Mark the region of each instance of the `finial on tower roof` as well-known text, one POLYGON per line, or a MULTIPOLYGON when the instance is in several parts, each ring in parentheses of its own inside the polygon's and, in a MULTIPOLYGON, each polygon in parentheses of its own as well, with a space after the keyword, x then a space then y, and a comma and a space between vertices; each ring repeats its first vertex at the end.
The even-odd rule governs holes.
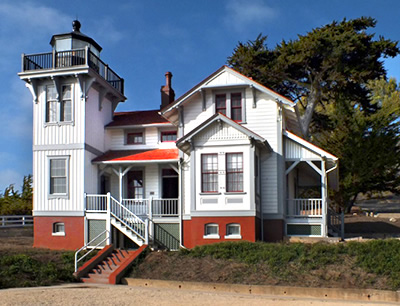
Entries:
POLYGON ((74 33, 75 32, 80 32, 81 23, 77 20, 74 20, 72 23, 74 33))

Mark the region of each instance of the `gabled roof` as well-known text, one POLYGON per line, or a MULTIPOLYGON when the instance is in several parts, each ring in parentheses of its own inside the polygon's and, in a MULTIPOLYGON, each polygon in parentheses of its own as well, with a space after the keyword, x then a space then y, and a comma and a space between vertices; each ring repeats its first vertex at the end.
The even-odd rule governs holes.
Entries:
POLYGON ((140 125, 163 124, 167 124, 171 123, 160 115, 158 110, 147 110, 145 111, 141 111, 119 112, 114 113, 113 121, 109 123, 106 127, 112 127, 129 126, 140 125))
POLYGON ((257 134, 237 123, 231 119, 220 113, 217 113, 212 116, 199 125, 194 129, 184 136, 179 139, 176 143, 177 147, 186 153, 185 151, 184 144, 192 139, 196 135, 215 122, 223 122, 230 126, 231 126, 246 135, 250 138, 261 144, 266 147, 270 151, 272 151, 271 147, 265 139, 257 134))
POLYGON ((91 161, 94 163, 114 164, 117 163, 151 163, 170 162, 174 162, 179 160, 178 149, 175 148, 171 149, 164 149, 142 150, 131 150, 109 151, 103 155, 96 158, 91 161))
POLYGON ((313 152, 323 157, 330 159, 337 162, 338 158, 337 157, 327 152, 315 145, 292 133, 288 131, 283 131, 283 135, 301 145, 313 152))
POLYGON ((268 88, 261 84, 231 68, 225 65, 224 65, 205 79, 192 88, 177 99, 172 103, 165 107, 159 112, 163 115, 172 110, 178 107, 183 103, 191 96, 196 93, 203 88, 211 88, 206 85, 223 73, 228 72, 243 80, 244 85, 248 85, 254 87, 260 91, 268 94, 274 97, 278 101, 282 102, 282 103, 292 107, 296 104, 292 102, 292 101, 268 88))

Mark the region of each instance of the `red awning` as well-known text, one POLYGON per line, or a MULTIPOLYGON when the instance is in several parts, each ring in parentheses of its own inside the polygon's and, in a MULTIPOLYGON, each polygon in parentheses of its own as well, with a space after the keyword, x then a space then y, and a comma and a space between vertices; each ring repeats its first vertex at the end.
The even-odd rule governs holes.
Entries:
POLYGON ((179 161, 178 148, 173 149, 165 149, 143 150, 132 150, 110 151, 106 152, 105 154, 94 159, 92 162, 97 163, 121 163, 158 162, 179 161))

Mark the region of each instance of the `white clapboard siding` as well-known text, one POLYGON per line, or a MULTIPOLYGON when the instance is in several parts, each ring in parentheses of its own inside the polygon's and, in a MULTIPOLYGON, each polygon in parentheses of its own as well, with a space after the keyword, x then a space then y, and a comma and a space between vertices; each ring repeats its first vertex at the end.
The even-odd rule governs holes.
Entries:
POLYGON ((96 155, 87 151, 85 153, 85 174, 84 172, 85 178, 84 182, 85 184, 85 193, 90 194, 97 194, 99 190, 98 189, 99 185, 98 178, 98 166, 91 163, 93 162, 91 162, 95 157, 96 159, 96 155))
POLYGON ((200 94, 197 94, 190 99, 192 100, 184 105, 184 109, 183 113, 184 119, 184 133, 187 134, 195 128, 200 124, 212 116, 215 112, 215 107, 212 101, 212 94, 207 91, 206 96, 206 109, 207 110, 203 111, 203 100, 200 94))
POLYGON ((159 174, 160 176, 159 168, 157 164, 146 165, 144 172, 144 179, 145 197, 148 198, 150 197, 157 198, 161 197, 159 187, 160 189, 160 181, 159 174))
POLYGON ((61 211, 82 212, 84 207, 83 202, 84 186, 83 182, 84 176, 84 149, 77 149, 75 150, 59 150, 35 151, 33 155, 33 163, 34 165, 33 174, 35 178, 34 183, 34 211, 61 211), (49 174, 50 170, 49 159, 50 156, 54 157, 59 156, 69 157, 69 191, 68 198, 61 198, 49 199, 49 174))
POLYGON ((132 131, 132 132, 136 131, 134 129, 129 129, 125 130, 121 128, 122 129, 108 129, 107 132, 110 136, 110 145, 109 149, 114 150, 138 150, 153 149, 158 147, 160 143, 160 135, 159 131, 157 127, 145 127, 147 128, 138 129, 137 131, 144 131, 144 138, 145 143, 143 144, 127 145, 125 139, 125 133, 132 131))
POLYGON ((265 214, 274 214, 278 213, 278 173, 278 169, 277 165, 278 161, 278 157, 276 153, 272 153, 267 159, 261 162, 261 181, 262 203, 262 212, 265 214))
POLYGON ((35 103, 33 113, 34 117, 33 146, 48 145, 62 145, 69 144, 84 143, 84 137, 85 139, 84 130, 85 102, 80 98, 81 94, 79 84, 70 81, 74 79, 67 79, 62 84, 72 84, 73 98, 72 106, 73 114, 73 123, 50 124, 46 124, 45 120, 46 116, 46 86, 39 86, 38 89, 39 94, 38 97, 38 103, 35 103))
POLYGON ((278 151, 278 141, 277 120, 278 112, 277 103, 270 98, 267 94, 257 91, 256 96, 256 108, 253 107, 253 97, 252 92, 249 88, 246 92, 246 116, 247 122, 244 126, 252 131, 257 134, 266 139, 274 151, 278 151))
POLYGON ((285 158, 288 159, 310 159, 319 160, 321 159, 320 155, 317 154, 313 152, 309 149, 285 137, 284 139, 285 145, 285 158))
POLYGON ((227 72, 224 71, 224 72, 220 74, 217 78, 212 79, 212 80, 205 85, 209 86, 216 86, 233 85, 246 84, 242 79, 236 76, 231 73, 227 72))
POLYGON ((85 138, 85 142, 94 148, 102 152, 106 151, 105 150, 105 145, 104 126, 109 123, 112 119, 112 102, 105 98, 103 100, 101 110, 99 107, 99 94, 95 89, 91 88, 89 92, 89 96, 86 105, 86 115, 85 120, 86 124, 85 131, 86 131, 85 138))

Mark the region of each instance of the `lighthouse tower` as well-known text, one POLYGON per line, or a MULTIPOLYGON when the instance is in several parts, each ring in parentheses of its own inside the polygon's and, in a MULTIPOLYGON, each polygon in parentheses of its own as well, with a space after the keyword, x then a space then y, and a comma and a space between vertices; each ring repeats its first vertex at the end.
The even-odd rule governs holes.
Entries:
POLYGON ((119 102, 125 101, 124 90, 124 80, 102 61, 100 55, 102 48, 94 39, 80 32, 81 24, 75 19, 72 32, 54 35, 50 42, 52 50, 46 53, 22 55, 22 70, 18 75, 25 82, 33 97, 33 186, 34 246, 56 249, 75 249, 82 246, 87 237, 87 221, 85 215, 85 194, 97 192, 99 185, 98 167, 92 164, 92 160, 105 152, 104 128, 112 119, 113 113, 119 102))

